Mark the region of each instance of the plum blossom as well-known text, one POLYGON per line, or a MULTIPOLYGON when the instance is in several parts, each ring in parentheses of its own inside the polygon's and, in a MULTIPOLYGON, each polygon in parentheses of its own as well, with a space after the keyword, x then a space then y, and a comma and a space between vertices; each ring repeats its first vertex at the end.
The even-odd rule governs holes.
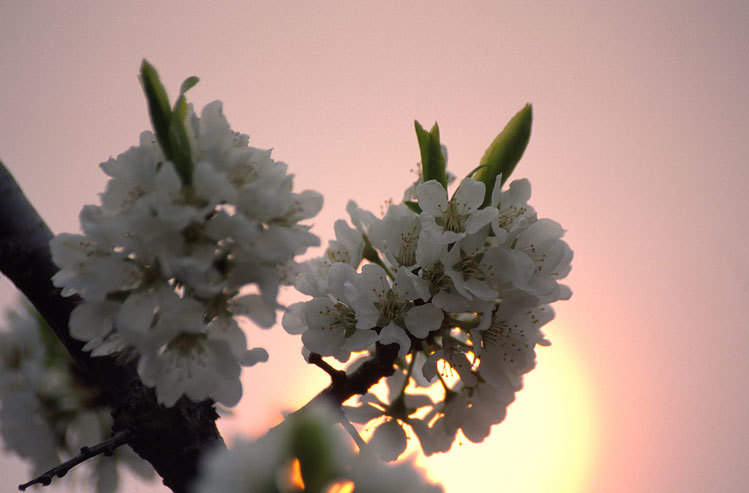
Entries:
POLYGON ((279 286, 291 283, 301 269, 293 258, 320 242, 301 221, 312 218, 322 207, 322 197, 312 190, 295 193, 285 164, 272 160, 269 151, 248 147, 248 136, 233 132, 223 114, 220 101, 205 106, 199 119, 190 109, 185 122, 192 150, 192 181, 188 184, 165 156, 152 132, 142 132, 139 145, 100 165, 110 179, 98 205, 85 206, 80 216, 83 235, 60 234, 50 242, 53 259, 61 269, 52 279, 65 295, 79 294, 84 300, 71 315, 71 332, 95 356, 133 349, 139 357, 138 371, 145 384, 155 387, 159 401, 170 406, 183 394, 196 401, 208 398, 233 406, 241 397, 240 369, 268 359, 263 348, 248 349, 246 339, 233 317, 245 317, 264 329, 274 324, 279 286))
POLYGON ((357 328, 381 326, 379 341, 383 344, 397 343, 400 347, 399 356, 404 356, 410 348, 411 342, 406 331, 418 338, 423 338, 440 327, 443 317, 442 310, 430 303, 415 305, 416 292, 413 286, 413 275, 404 267, 399 268, 391 284, 384 269, 377 265, 369 264, 362 267, 362 272, 351 283, 356 293, 353 303, 357 318, 357 328))
POLYGON ((347 361, 352 351, 360 351, 372 346, 379 337, 372 327, 360 326, 351 296, 351 286, 356 274, 352 266, 338 262, 329 267, 327 278, 327 292, 321 292, 310 301, 292 304, 284 315, 282 323, 287 332, 302 334, 302 340, 306 349, 323 356, 334 356, 341 361, 347 361))
POLYGON ((385 216, 382 220, 377 220, 371 225, 369 235, 373 245, 383 252, 390 265, 396 269, 401 266, 410 267, 416 263, 416 250, 418 241, 420 237, 421 225, 420 216, 404 205, 391 203, 385 216))
POLYGON ((483 201, 485 185, 466 177, 461 183, 451 199, 447 200, 447 193, 442 185, 433 179, 418 186, 415 193, 422 211, 421 220, 423 229, 432 233, 434 242, 442 244, 449 244, 457 241, 491 223, 498 214, 496 207, 479 208, 483 201))
MULTIPOLYGON (((404 452, 408 430, 416 434, 426 454, 448 451, 459 431, 471 441, 481 442, 506 415, 506 409, 522 386, 523 376, 535 367, 536 347, 549 344, 539 329, 554 317, 549 303, 570 297, 570 289, 558 282, 569 273, 572 251, 562 239, 564 231, 555 221, 539 217, 529 202, 531 189, 528 179, 515 180, 504 191, 498 178, 488 206, 484 206, 484 184, 466 177, 450 199, 444 187, 434 180, 416 184, 406 198, 417 198, 416 204, 391 204, 382 220, 351 207, 353 228, 336 225, 337 238, 348 234, 372 248, 365 256, 341 255, 343 263, 311 269, 297 279, 296 288, 314 298, 291 306, 283 321, 289 333, 301 333, 305 350, 346 361, 354 350, 352 335, 369 334, 356 349, 374 351, 374 343, 399 345, 395 373, 387 379, 390 392, 386 399, 367 392, 356 405, 343 406, 347 417, 359 426, 375 427, 369 446, 384 460, 395 460, 404 452), (416 387, 442 386, 443 398, 433 400, 414 392, 416 387)), ((308 265, 321 265, 314 258, 308 265)))

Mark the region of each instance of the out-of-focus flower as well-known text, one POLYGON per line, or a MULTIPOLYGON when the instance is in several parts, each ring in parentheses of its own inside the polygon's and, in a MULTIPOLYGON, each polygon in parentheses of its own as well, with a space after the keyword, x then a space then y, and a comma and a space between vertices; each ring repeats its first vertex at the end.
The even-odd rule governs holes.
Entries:
MULTIPOLYGON (((32 462, 35 474, 40 474, 78 453, 81 447, 98 443, 109 437, 112 422, 109 409, 101 401, 98 390, 74 365, 47 325, 37 314, 30 310, 24 315, 12 312, 8 314, 7 323, 0 332, 0 430, 5 446, 11 451, 32 462)), ((119 481, 118 465, 125 465, 137 474, 145 478, 153 477, 153 469, 138 457, 128 446, 116 448, 113 457, 96 457, 82 467, 84 475, 99 493, 116 492, 119 481)), ((81 479, 81 472, 77 468, 69 477, 81 479)))
POLYGON ((298 493, 304 491, 335 491, 335 485, 350 484, 355 492, 374 493, 436 493, 444 491, 441 486, 429 482, 422 471, 417 469, 412 461, 390 466, 382 462, 370 447, 356 454, 340 431, 321 410, 292 417, 278 429, 255 441, 238 440, 231 449, 216 450, 204 460, 201 475, 192 491, 196 493, 243 493, 247 492, 268 493, 298 493))

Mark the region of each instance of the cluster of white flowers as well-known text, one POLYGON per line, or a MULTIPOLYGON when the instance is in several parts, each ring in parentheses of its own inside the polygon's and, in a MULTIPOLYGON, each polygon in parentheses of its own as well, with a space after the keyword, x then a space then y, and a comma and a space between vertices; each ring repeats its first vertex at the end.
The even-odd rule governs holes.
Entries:
POLYGON ((449 449, 459 429, 470 441, 481 442, 489 433, 491 426, 504 419, 506 408, 522 385, 522 376, 535 367, 535 346, 548 344, 539 328, 554 317, 549 303, 570 297, 571 290, 558 282, 569 273, 572 251, 561 238, 564 232, 559 224, 549 219, 540 219, 528 202, 532 190, 527 179, 516 180, 504 191, 498 178, 489 203, 484 207, 485 184, 466 177, 450 199, 442 184, 431 179, 410 190, 416 201, 390 205, 382 220, 350 203, 348 209, 353 227, 340 220, 335 226, 336 240, 331 242, 324 256, 310 262, 294 286, 313 299, 290 306, 282 321, 287 332, 301 335, 306 351, 347 361, 353 351, 372 350, 375 343, 399 345, 398 370, 387 380, 391 393, 386 403, 369 393, 360 398, 358 406, 344 407, 349 419, 357 423, 380 420, 372 440, 384 459, 395 460, 406 448, 405 424, 414 430, 426 454, 449 449), (443 398, 435 402, 425 394, 408 393, 439 381, 443 398), (357 271, 363 259, 370 260, 357 271))
POLYGON ((86 342, 85 348, 95 356, 130 350, 138 354, 138 373, 145 384, 155 388, 159 401, 170 407, 184 394, 194 401, 210 398, 230 407, 241 399, 240 369, 268 359, 264 348, 247 349, 246 337, 234 316, 248 317, 261 327, 268 328, 274 324, 278 286, 291 281, 296 274, 294 257, 320 241, 298 222, 313 216, 322 208, 322 195, 311 191, 292 193, 292 179, 285 164, 271 160, 269 151, 248 147, 248 136, 233 132, 222 113, 220 101, 206 105, 199 118, 189 109, 185 123, 191 155, 191 179, 188 183, 172 161, 167 159, 154 133, 142 132, 139 145, 100 165, 110 178, 100 206, 86 205, 80 215, 83 234, 60 234, 51 241, 53 260, 62 269, 52 278, 55 285, 63 288, 63 295, 79 294, 84 300, 70 315, 71 336, 86 342))
POLYGON ((242 493, 246 492, 267 493, 299 493, 303 491, 318 491, 326 493, 400 493, 406 491, 413 493, 439 493, 444 491, 440 485, 431 483, 419 469, 410 461, 394 465, 385 464, 371 451, 366 449, 358 453, 354 452, 340 430, 330 421, 331 412, 307 411, 304 416, 295 416, 284 423, 284 427, 255 441, 239 439, 230 450, 218 449, 207 455, 203 462, 203 471, 192 493, 242 493))
MULTIPOLYGON (((61 456, 66 459, 78 453, 82 446, 100 442, 109 436, 112 421, 109 411, 98 397, 99 392, 76 368, 59 342, 39 316, 31 313, 23 315, 11 312, 7 318, 7 325, 0 333, 0 429, 5 447, 32 462, 35 474, 39 474, 58 464, 61 456)), ((111 458, 96 457, 89 465, 87 476, 99 493, 115 492, 119 481, 118 466, 124 464, 143 478, 153 477, 153 470, 147 463, 138 458, 129 447, 119 447, 111 458)), ((77 471, 69 477, 80 477, 77 471)))

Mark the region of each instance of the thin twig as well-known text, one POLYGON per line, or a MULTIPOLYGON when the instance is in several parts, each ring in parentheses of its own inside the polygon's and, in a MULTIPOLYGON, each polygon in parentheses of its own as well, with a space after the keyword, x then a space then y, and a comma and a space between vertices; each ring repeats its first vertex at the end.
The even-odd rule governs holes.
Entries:
POLYGON ((317 366, 327 373, 331 377, 331 381, 334 383, 338 382, 346 378, 346 371, 336 369, 329 364, 325 361, 323 359, 321 355, 316 353, 311 353, 309 357, 309 363, 317 366))
POLYGON ((339 421, 344 429, 345 429, 352 438, 356 444, 360 452, 368 445, 362 438, 356 429, 348 420, 342 412, 340 418, 339 416, 339 421))
POLYGON ((350 374, 345 374, 339 379, 334 380, 329 386, 321 391, 313 398, 300 408, 286 416, 286 420, 270 429, 267 434, 269 435, 280 432, 286 426, 289 416, 300 414, 323 403, 339 409, 343 402, 354 395, 365 393, 382 378, 392 375, 395 370, 394 364, 397 358, 399 348, 397 344, 382 345, 378 341, 373 357, 365 361, 350 374))
POLYGON ((74 467, 79 464, 89 459, 101 454, 110 456, 117 447, 127 443, 131 435, 131 431, 126 429, 118 432, 109 439, 101 443, 91 447, 82 447, 80 453, 76 456, 65 462, 49 470, 33 480, 18 486, 19 490, 24 491, 29 487, 35 484, 49 485, 54 477, 62 477, 74 467))

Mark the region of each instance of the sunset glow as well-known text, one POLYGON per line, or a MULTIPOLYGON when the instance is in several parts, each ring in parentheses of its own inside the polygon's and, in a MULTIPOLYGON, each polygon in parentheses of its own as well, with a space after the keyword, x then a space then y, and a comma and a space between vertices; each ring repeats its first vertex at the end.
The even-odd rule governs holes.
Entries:
MULTIPOLYGON (((478 491, 575 493, 585 491, 591 477, 598 437, 595 403, 584 367, 576 350, 567 343, 561 326, 551 323, 552 347, 538 349, 538 367, 525 377, 525 388, 518 393, 516 400, 508 409, 508 415, 504 422, 493 427, 491 435, 482 444, 474 444, 463 438, 447 453, 417 458, 417 463, 426 469, 430 478, 445 485, 447 491, 454 493, 467 493, 478 491)), ((416 440, 411 440, 410 449, 417 450, 416 440)))
MULTIPOLYGON (((420 157, 413 121, 429 126, 436 122, 449 153, 448 168, 459 180, 478 165, 486 148, 509 118, 527 102, 533 103, 533 127, 528 147, 513 176, 533 182, 531 199, 540 216, 558 219, 575 254, 568 282, 574 293, 544 330, 553 345, 537 350, 538 362, 504 419, 480 445, 461 438, 448 453, 415 458, 450 493, 617 493, 749 491, 746 461, 749 456, 749 394, 747 387, 749 333, 743 308, 749 298, 749 165, 749 98, 745 87, 749 77, 749 1, 715 2, 399 2, 208 2, 60 2, 0 1, 0 158, 54 233, 78 231, 81 206, 99 203, 106 179, 98 164, 136 144, 150 120, 137 74, 143 57, 157 66, 172 99, 186 76, 197 75, 201 82, 188 93, 197 110, 218 99, 232 128, 250 135, 250 146, 273 149, 272 158, 288 163, 295 189, 319 190, 326 200, 313 228, 325 248, 350 199, 376 214, 388 197, 398 203, 420 157)), ((301 340, 284 332, 279 317, 273 330, 244 325, 249 347, 267 347, 270 360, 242 372, 243 401, 217 424, 229 447, 238 436, 259 437, 330 384, 330 377, 301 358, 301 340)), ((0 457, 0 491, 10 491, 31 478, 31 464, 4 449, 0 457)), ((159 478, 146 482, 126 476, 120 489, 129 493, 168 493, 159 478)), ((17 290, 4 274, 0 278, 0 304, 4 310, 20 308, 17 290)), ((94 490, 72 473, 49 487, 50 492, 94 490)), ((416 453, 419 445, 412 438, 407 455, 416 453)))

